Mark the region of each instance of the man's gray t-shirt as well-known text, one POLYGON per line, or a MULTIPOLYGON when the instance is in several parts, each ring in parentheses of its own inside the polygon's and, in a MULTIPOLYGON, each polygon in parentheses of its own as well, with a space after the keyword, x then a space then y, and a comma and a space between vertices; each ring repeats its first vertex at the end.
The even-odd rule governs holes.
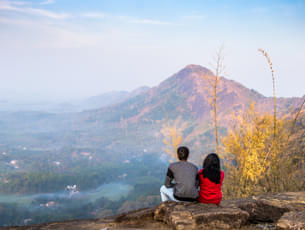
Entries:
POLYGON ((169 165, 166 178, 165 181, 165 186, 169 188, 174 186, 174 197, 179 200, 187 201, 191 201, 196 200, 198 196, 198 192, 197 188, 198 184, 198 174, 197 176, 198 171, 197 167, 193 164, 189 162, 185 161, 178 161, 180 162, 176 162, 169 165))

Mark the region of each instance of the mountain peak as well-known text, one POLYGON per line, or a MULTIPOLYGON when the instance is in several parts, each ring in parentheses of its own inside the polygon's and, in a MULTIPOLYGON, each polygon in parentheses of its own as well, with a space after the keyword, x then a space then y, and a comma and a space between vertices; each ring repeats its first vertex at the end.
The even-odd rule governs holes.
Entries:
POLYGON ((200 85, 205 84, 204 81, 204 76, 214 76, 213 72, 207 68, 206 68, 202 66, 193 64, 189 64, 171 77, 160 84, 162 85, 166 84, 164 85, 170 84, 168 85, 173 85, 173 84, 182 86, 184 88, 190 88, 194 89, 195 85, 200 85))
POLYGON ((184 68, 181 71, 185 70, 195 72, 202 72, 212 74, 212 71, 207 68, 204 67, 199 65, 194 64, 190 64, 188 65, 184 68))

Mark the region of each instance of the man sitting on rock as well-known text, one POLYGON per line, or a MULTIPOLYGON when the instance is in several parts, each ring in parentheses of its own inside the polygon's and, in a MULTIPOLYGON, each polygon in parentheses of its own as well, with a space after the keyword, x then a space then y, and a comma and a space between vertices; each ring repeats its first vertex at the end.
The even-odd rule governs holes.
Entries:
POLYGON ((198 193, 197 187, 198 185, 198 178, 197 174, 198 170, 195 165, 187 161, 189 155, 189 151, 187 147, 182 146, 177 149, 177 153, 179 162, 172 163, 169 165, 164 185, 160 189, 162 203, 169 200, 178 202, 181 201, 187 201, 191 202, 193 201, 197 201, 198 193))

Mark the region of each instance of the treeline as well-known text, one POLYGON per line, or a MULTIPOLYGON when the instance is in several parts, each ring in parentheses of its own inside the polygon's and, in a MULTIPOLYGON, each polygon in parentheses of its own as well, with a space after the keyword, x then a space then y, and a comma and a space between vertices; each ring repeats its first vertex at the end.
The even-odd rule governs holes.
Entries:
POLYGON ((7 183, 4 182, 0 184, 1 193, 9 194, 13 193, 24 194, 39 193, 60 191, 64 190, 67 185, 76 184, 80 187, 85 188, 92 188, 101 184, 105 182, 106 178, 105 174, 100 173, 104 170, 96 170, 91 171, 59 174, 49 173, 45 173, 33 172, 25 173, 11 174, 6 177, 7 183))
POLYGON ((166 165, 161 163, 154 155, 146 155, 141 158, 133 160, 128 163, 111 163, 105 162, 94 166, 82 165, 63 172, 53 171, 43 171, 19 172, 9 173, 1 175, 0 186, 0 194, 26 194, 43 193, 63 191, 67 185, 72 185, 76 184, 78 188, 82 191, 99 187, 100 185, 117 181, 123 181, 132 184, 142 183, 146 184, 150 182, 152 183, 158 181, 163 180, 164 173, 166 165))
POLYGON ((1 180, 0 187, 1 194, 24 194, 41 193, 50 192, 61 191, 65 189, 67 185, 77 184, 78 188, 82 189, 86 189, 95 188, 104 183, 113 179, 117 180, 119 172, 117 171, 118 167, 115 168, 102 167, 98 168, 91 168, 77 169, 67 172, 62 173, 50 172, 29 172, 11 173, 7 175, 1 176, 6 180, 1 180))

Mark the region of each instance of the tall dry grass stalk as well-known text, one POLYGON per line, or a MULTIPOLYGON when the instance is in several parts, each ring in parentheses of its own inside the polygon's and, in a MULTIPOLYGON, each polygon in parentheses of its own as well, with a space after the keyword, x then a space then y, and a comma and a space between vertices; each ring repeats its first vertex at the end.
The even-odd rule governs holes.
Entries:
POLYGON ((274 110, 273 114, 274 118, 273 119, 274 124, 274 128, 273 135, 274 133, 274 138, 275 140, 276 132, 277 115, 276 110, 276 96, 275 83, 275 79, 273 65, 271 59, 269 55, 266 51, 262 49, 258 49, 258 51, 262 53, 262 54, 266 59, 268 64, 271 71, 272 78, 273 90, 273 98, 274 110))
POLYGON ((269 55, 264 49, 258 49, 258 50, 266 59, 268 64, 271 71, 273 90, 273 103, 274 107, 273 116, 273 134, 272 147, 268 153, 266 155, 265 159, 266 161, 269 156, 271 152, 272 163, 271 168, 271 177, 272 183, 277 188, 279 187, 278 184, 279 179, 277 173, 278 172, 276 158, 280 150, 279 149, 279 144, 277 141, 277 122, 276 103, 276 99, 275 82, 275 78, 274 73, 273 64, 269 55))
POLYGON ((220 76, 223 74, 225 68, 224 61, 224 55, 223 51, 224 49, 222 45, 216 52, 214 59, 214 66, 211 67, 213 68, 215 75, 211 76, 207 74, 203 76, 208 82, 212 89, 208 91, 210 95, 211 99, 209 102, 212 107, 213 119, 214 123, 215 137, 216 148, 216 152, 218 155, 220 154, 219 149, 219 138, 218 129, 217 110, 218 110, 217 105, 217 93, 219 81, 220 76))

